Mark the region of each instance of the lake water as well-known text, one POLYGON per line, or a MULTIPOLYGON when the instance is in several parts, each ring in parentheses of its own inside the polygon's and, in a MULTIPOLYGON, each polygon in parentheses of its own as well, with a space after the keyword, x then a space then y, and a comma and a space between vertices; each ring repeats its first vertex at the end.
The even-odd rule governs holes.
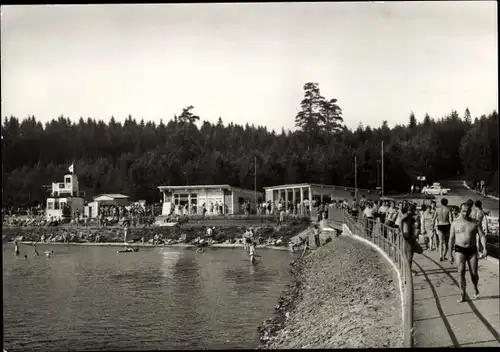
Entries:
POLYGON ((7 351, 102 350, 204 349, 255 348, 259 343, 258 325, 272 316, 278 298, 285 285, 290 282, 289 265, 295 255, 287 251, 259 249, 262 259, 257 265, 251 265, 243 249, 208 249, 198 254, 195 249, 167 248, 141 248, 139 252, 116 254, 117 247, 105 247, 50 245, 36 245, 41 256, 35 257, 30 246, 20 245, 21 255, 15 258, 12 244, 3 245, 4 347, 7 351), (45 258, 43 251, 55 250, 53 257, 45 258), (23 259, 26 252, 28 259, 23 259))

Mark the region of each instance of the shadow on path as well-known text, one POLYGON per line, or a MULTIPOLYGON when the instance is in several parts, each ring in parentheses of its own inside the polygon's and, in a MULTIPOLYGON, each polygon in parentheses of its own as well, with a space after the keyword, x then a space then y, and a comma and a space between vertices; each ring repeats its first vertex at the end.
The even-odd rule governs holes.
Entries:
POLYGON ((414 264, 418 266, 422 274, 423 274, 431 289, 434 297, 439 314, 442 319, 446 329, 452 341, 453 345, 452 347, 458 347, 459 343, 457 338, 453 331, 449 322, 442 308, 441 302, 439 297, 434 286, 424 270, 423 269, 418 263, 414 262, 414 264))
MULTIPOLYGON (((458 344, 456 337, 451 329, 451 327, 442 310, 438 296, 434 287, 426 273, 421 266, 417 263, 415 263, 420 269, 430 286, 436 299, 436 303, 439 311, 441 315, 454 345, 458 344)), ((488 321, 479 311, 475 305, 468 296, 466 302, 470 307, 473 312, 479 319, 493 336, 496 341, 500 343, 500 335, 495 329, 488 321)), ((423 253, 422 256, 426 258, 442 269, 442 272, 446 274, 454 283, 457 288, 459 288, 459 284, 457 280, 451 275, 449 271, 444 268, 440 263, 423 253)), ((483 299, 491 299, 499 296, 487 296, 483 299)))

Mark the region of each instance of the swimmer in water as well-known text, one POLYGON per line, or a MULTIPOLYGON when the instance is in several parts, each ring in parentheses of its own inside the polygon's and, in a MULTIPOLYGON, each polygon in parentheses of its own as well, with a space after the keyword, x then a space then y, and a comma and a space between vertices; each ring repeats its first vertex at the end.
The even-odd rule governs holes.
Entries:
POLYGON ((25 253, 24 258, 24 259, 28 259, 27 255, 25 253))
POLYGON ((53 250, 49 251, 46 251, 45 254, 47 258, 50 258, 51 256, 54 252, 53 250))

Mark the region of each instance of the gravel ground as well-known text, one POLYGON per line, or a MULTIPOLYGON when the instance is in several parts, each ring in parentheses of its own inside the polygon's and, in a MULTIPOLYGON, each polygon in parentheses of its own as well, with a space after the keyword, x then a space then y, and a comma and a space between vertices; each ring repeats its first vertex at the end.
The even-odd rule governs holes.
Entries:
POLYGON ((292 264, 292 272, 296 279, 285 291, 280 299, 275 317, 268 320, 259 328, 263 345, 259 348, 272 349, 295 348, 366 348, 401 347, 403 342, 403 333, 401 305, 397 276, 392 267, 377 251, 367 245, 346 236, 340 236, 324 246, 292 264))

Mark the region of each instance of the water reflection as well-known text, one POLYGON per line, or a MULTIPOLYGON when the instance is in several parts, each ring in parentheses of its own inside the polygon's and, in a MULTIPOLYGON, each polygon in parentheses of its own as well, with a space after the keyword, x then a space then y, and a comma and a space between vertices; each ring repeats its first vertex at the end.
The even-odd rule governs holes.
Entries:
POLYGON ((178 262, 182 255, 182 253, 177 250, 175 250, 168 248, 164 248, 160 249, 160 251, 161 256, 162 254, 163 259, 161 267, 163 277, 168 279, 172 279, 174 277, 173 274, 173 269, 174 267, 178 262))

